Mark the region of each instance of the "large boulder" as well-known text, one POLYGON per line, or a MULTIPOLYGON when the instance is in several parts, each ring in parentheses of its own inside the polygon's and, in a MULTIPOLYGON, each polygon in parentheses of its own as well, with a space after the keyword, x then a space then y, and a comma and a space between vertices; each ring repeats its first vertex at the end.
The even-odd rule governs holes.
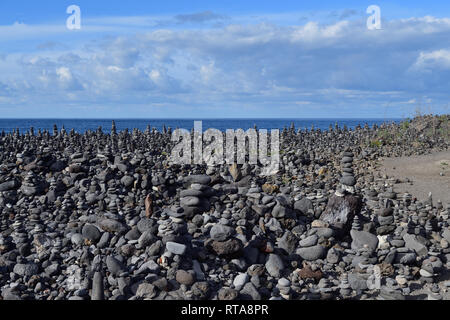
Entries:
POLYGON ((333 195, 329 200, 326 208, 320 217, 320 220, 327 222, 331 226, 336 229, 344 231, 348 231, 350 229, 352 220, 355 215, 360 213, 362 205, 361 199, 359 197, 352 195, 346 195, 343 197, 333 195))

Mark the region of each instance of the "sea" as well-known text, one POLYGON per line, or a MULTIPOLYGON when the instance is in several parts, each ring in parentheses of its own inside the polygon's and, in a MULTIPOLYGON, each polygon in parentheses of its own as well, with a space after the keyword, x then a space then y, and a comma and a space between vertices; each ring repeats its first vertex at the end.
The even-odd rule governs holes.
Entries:
POLYGON ((230 129, 241 129, 245 130, 256 127, 259 129, 268 129, 266 130, 289 128, 293 122, 296 129, 311 129, 313 125, 315 129, 328 130, 330 125, 334 127, 336 123, 342 128, 346 125, 349 128, 353 129, 358 125, 364 126, 366 123, 371 127, 375 124, 380 125, 384 123, 400 123, 402 119, 340 119, 299 119, 287 118, 285 119, 0 119, 0 132, 9 133, 18 129, 20 134, 29 131, 32 126, 36 133, 38 129, 52 131, 55 123, 59 131, 63 126, 67 132, 73 129, 78 133, 82 134, 89 130, 94 131, 101 127, 104 133, 110 133, 112 122, 114 120, 116 124, 116 130, 119 132, 127 129, 130 131, 136 128, 143 131, 149 126, 161 132, 164 126, 174 129, 179 128, 190 130, 194 127, 194 121, 202 121, 202 127, 203 131, 210 129, 217 129, 223 131, 230 129))

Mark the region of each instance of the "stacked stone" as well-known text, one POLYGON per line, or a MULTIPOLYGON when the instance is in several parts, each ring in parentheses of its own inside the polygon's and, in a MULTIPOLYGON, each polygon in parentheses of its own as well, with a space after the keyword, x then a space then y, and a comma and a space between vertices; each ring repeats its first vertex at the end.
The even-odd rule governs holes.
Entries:
POLYGON ((17 217, 16 215, 16 220, 12 225, 13 233, 11 234, 13 241, 16 245, 16 247, 18 247, 22 244, 26 243, 28 239, 28 235, 24 227, 24 218, 20 213, 17 217))
POLYGON ((343 298, 347 298, 351 295, 352 291, 351 287, 348 281, 348 274, 346 273, 344 273, 341 280, 340 286, 340 294, 341 294, 343 298))
MULTIPOLYGON (((343 156, 341 160, 342 174, 342 176, 340 180, 342 190, 349 193, 353 194, 355 193, 355 189, 354 187, 356 183, 356 180, 354 175, 354 171, 352 167, 354 155, 353 153, 347 150, 343 152, 343 156)), ((337 195, 341 194, 342 192, 341 191, 337 191, 337 195)))
POLYGON ((384 199, 384 203, 382 207, 377 213, 376 220, 377 226, 376 233, 379 235, 386 235, 391 233, 395 230, 394 219, 394 210, 391 206, 390 202, 385 200, 384 199))
POLYGON ((31 171, 30 171, 24 179, 24 181, 20 189, 24 195, 29 196, 31 196, 39 194, 42 190, 42 186, 37 182, 35 174, 31 171))
POLYGON ((190 175, 185 178, 184 182, 187 189, 180 191, 180 205, 183 209, 186 217, 190 218, 197 214, 200 214, 210 210, 211 206, 209 199, 214 193, 213 189, 208 186, 211 181, 210 177, 206 175, 190 175))

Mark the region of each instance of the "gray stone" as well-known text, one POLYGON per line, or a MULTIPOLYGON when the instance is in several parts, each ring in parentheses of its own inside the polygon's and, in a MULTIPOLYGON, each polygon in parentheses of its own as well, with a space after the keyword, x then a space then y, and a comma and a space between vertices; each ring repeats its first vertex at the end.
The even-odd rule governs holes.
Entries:
POLYGON ((149 231, 144 231, 146 232, 142 233, 138 240, 138 245, 139 243, 140 248, 144 248, 150 245, 156 241, 156 237, 149 231))
POLYGON ((269 256, 266 262, 265 267, 267 271, 272 277, 279 278, 283 269, 284 269, 284 264, 282 260, 278 255, 274 254, 269 254, 269 256))
POLYGON ((104 293, 103 280, 103 276, 101 272, 95 272, 94 275, 92 283, 92 287, 91 300, 104 300, 104 293))
POLYGON ((324 258, 326 254, 326 250, 323 246, 319 245, 315 245, 315 246, 297 249, 296 253, 305 260, 310 261, 314 261, 318 259, 324 258))
POLYGON ((352 176, 344 176, 340 179, 340 183, 341 183, 348 186, 354 186, 356 184, 356 180, 354 176, 350 175, 352 176))
POLYGON ((125 232, 127 229, 121 222, 114 220, 106 218, 101 218, 103 219, 99 219, 98 223, 100 228, 105 231, 112 233, 117 233, 119 234, 125 232))
POLYGON ((167 242, 166 245, 166 249, 170 252, 177 255, 183 255, 186 253, 187 247, 186 245, 174 242, 167 242))
POLYGON ((146 299, 150 299, 156 296, 155 286, 149 283, 141 283, 138 287, 136 291, 136 296, 142 298, 146 299))
POLYGON ((249 275, 246 273, 241 273, 234 278, 233 283, 233 284, 237 290, 240 290, 249 280, 249 275))
POLYGON ((316 245, 318 241, 319 237, 318 235, 314 234, 300 241, 299 243, 301 247, 311 247, 316 245))
POLYGON ((424 256, 428 254, 428 250, 427 247, 418 241, 416 235, 408 234, 403 235, 403 239, 405 242, 405 247, 413 250, 420 256, 424 256))
POLYGON ((184 181, 189 184, 197 183, 200 184, 207 185, 211 182, 211 178, 209 176, 205 175, 191 175, 184 178, 184 181))
POLYGON ((298 240, 297 239, 288 229, 284 234, 282 238, 279 240, 277 244, 279 248, 283 249, 289 254, 293 253, 295 250, 297 243, 298 240))
POLYGON ((85 238, 93 242, 93 243, 97 243, 100 239, 102 235, 98 228, 93 225, 89 224, 85 224, 82 230, 82 234, 84 237, 85 238))
POLYGON ((378 216, 377 218, 380 225, 383 226, 390 225, 394 223, 394 217, 392 216, 378 216))
POLYGON ((22 300, 19 295, 19 292, 14 289, 16 288, 5 288, 3 289, 2 290, 2 296, 3 300, 8 301, 15 301, 22 300))
POLYGON ((353 290, 360 290, 362 291, 367 289, 368 288, 367 283, 367 279, 366 279, 362 276, 359 274, 355 272, 352 272, 348 274, 348 280, 350 285, 353 290))
POLYGON ((335 234, 334 230, 330 228, 317 228, 315 234, 320 237, 323 237, 327 239, 334 236, 335 234))
POLYGON ((294 203, 294 209, 299 211, 304 215, 306 215, 308 211, 309 210, 313 210, 313 206, 312 201, 307 198, 302 198, 294 203))
POLYGON ((404 300, 406 299, 404 295, 401 292, 397 290, 393 290, 386 287, 382 287, 380 293, 380 297, 385 300, 404 300))
POLYGON ((195 281, 194 276, 190 273, 184 270, 178 270, 176 274, 176 279, 178 283, 183 284, 188 286, 192 285, 195 281))
POLYGON ((335 264, 337 264, 339 261, 341 256, 341 252, 338 250, 334 248, 331 248, 330 250, 329 248, 326 259, 328 263, 335 264))
POLYGON ((120 275, 123 272, 124 268, 123 264, 118 260, 112 256, 108 256, 106 259, 106 263, 108 271, 112 274, 116 276, 120 275))
POLYGON ((187 196, 189 197, 184 197, 180 199, 180 205, 184 207, 185 206, 196 206, 200 205, 200 199, 197 197, 191 196, 187 196))
POLYGON ((97 247, 100 248, 104 248, 108 246, 110 238, 110 234, 108 232, 104 232, 101 237, 98 243, 97 242, 97 247))
POLYGON ((210 232, 210 236, 213 240, 218 241, 225 241, 231 237, 235 231, 234 229, 228 226, 221 224, 216 224, 211 228, 210 232))
POLYGON ((120 181, 121 181, 122 184, 127 188, 133 185, 134 181, 134 178, 130 176, 123 176, 120 181))
POLYGON ((442 237, 450 243, 450 230, 449 228, 447 228, 445 229, 444 230, 442 234, 442 237))
POLYGON ((377 249, 379 240, 377 236, 369 232, 363 231, 351 230, 350 233, 353 241, 352 242, 351 247, 353 250, 357 250, 363 248, 367 248, 370 252, 374 252, 377 249))
POLYGON ((39 269, 38 265, 34 263, 29 263, 25 264, 16 264, 13 269, 13 272, 19 275, 20 276, 30 276, 35 275, 38 273, 39 269))
POLYGON ((83 244, 83 239, 84 241, 83 235, 78 233, 76 233, 71 236, 71 241, 75 246, 79 246, 79 245, 83 244))
POLYGON ((140 238, 141 234, 138 229, 137 227, 134 227, 126 233, 124 237, 128 240, 138 240, 140 238))
POLYGON ((257 289, 255 287, 251 282, 247 282, 243 288, 240 292, 241 298, 244 300, 257 300, 257 301, 261 300, 261 296, 257 289))
POLYGON ((16 180, 11 180, 0 184, 0 192, 8 191, 10 190, 17 189, 20 185, 20 183, 16 180))

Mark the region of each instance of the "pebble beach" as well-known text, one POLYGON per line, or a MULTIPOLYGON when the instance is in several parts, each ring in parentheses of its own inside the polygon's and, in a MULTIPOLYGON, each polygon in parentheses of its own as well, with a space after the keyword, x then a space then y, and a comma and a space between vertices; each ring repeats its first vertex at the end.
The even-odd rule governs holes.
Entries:
MULTIPOLYGON (((37 128, 0 134, 0 291, 2 300, 373 300, 450 300, 450 198, 437 198, 431 190, 420 190, 428 196, 419 196, 401 180, 382 168, 384 159, 421 157, 448 151, 450 115, 417 117, 403 122, 352 128, 331 126, 327 130, 287 127, 280 132, 280 170, 272 176, 262 176, 259 165, 179 165, 170 161, 173 146, 170 127, 160 132, 149 126, 145 131, 134 129, 117 131, 114 121, 108 134, 100 129, 79 134, 73 130, 55 127, 51 132, 37 128)), ((444 186, 450 174, 444 164, 437 172, 444 186)), ((413 187, 416 176, 407 181, 413 187)))

